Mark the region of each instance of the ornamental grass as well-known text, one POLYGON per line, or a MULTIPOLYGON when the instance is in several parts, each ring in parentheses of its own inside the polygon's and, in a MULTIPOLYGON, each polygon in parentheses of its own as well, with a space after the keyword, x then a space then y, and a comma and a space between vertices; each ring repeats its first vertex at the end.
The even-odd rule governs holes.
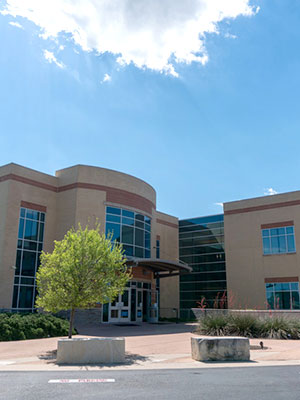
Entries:
POLYGON ((242 336, 250 338, 288 339, 300 339, 300 321, 293 319, 288 319, 281 317, 272 316, 261 318, 251 315, 245 315, 241 314, 213 314, 202 317, 195 332, 201 335, 216 336, 242 336))

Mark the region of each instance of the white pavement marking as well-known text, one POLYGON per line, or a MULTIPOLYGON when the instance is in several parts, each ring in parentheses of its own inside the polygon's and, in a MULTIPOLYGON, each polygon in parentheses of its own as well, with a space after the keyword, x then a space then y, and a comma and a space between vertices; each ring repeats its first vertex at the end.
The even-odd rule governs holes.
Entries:
POLYGON ((15 364, 15 361, 0 361, 0 365, 8 365, 15 364))
POLYGON ((49 380, 48 383, 111 383, 115 382, 115 379, 52 379, 54 380, 49 380))

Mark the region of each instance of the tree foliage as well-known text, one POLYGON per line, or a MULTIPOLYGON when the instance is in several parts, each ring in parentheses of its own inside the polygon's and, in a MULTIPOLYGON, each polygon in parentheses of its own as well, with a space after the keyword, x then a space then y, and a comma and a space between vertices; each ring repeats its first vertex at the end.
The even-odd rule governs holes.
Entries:
POLYGON ((96 303, 107 303, 114 299, 118 294, 122 293, 131 275, 125 264, 122 246, 111 241, 111 237, 107 237, 99 232, 99 225, 95 229, 83 228, 79 225, 77 231, 73 228, 67 232, 63 240, 54 242, 55 246, 52 253, 41 253, 41 264, 37 273, 37 282, 38 294, 36 305, 50 312, 57 312, 63 310, 71 310, 71 321, 75 309, 84 309, 94 307, 96 303))

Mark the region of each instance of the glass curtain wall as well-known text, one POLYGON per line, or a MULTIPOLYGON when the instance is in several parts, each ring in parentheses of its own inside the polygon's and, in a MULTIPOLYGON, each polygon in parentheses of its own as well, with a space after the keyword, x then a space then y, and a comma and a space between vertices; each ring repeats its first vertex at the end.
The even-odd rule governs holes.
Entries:
POLYGON ((141 258, 151 258, 151 219, 147 216, 131 211, 114 207, 106 207, 106 234, 112 234, 112 240, 122 243, 126 255, 141 258))
POLYGON ((226 276, 225 254, 224 247, 224 214, 212 216, 188 219, 179 221, 179 248, 180 260, 186 263, 194 269, 191 273, 180 277, 180 300, 181 318, 187 318, 190 314, 190 309, 201 305, 206 307, 223 308, 227 307, 226 276))
POLYGON ((44 235, 45 213, 29 209, 21 208, 20 213, 16 258, 13 299, 12 308, 19 311, 33 311, 35 307, 34 307, 36 292, 36 283, 35 278, 39 263, 39 259, 43 246, 44 235))

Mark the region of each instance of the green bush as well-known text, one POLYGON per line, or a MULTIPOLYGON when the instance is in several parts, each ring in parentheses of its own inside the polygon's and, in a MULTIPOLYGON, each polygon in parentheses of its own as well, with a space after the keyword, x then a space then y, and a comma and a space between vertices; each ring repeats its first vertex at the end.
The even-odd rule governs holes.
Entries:
POLYGON ((227 317, 227 325, 226 327, 228 334, 239 336, 251 337, 260 337, 262 326, 262 321, 254 316, 245 314, 246 315, 238 314, 233 314, 227 317))
POLYGON ((208 315, 200 319, 196 333, 212 336, 244 336, 252 338, 290 339, 300 339, 300 321, 296 320, 289 320, 282 317, 270 317, 261 319, 252 315, 242 314, 228 314, 226 315, 220 314, 208 315))
POLYGON ((269 318, 265 320, 262 326, 261 336, 263 337, 275 339, 288 339, 292 338, 299 339, 300 331, 300 327, 297 321, 292 320, 288 320, 282 317, 272 317, 274 318, 269 318))
POLYGON ((222 314, 219 314, 215 315, 209 315, 202 318, 199 324, 198 330, 198 333, 207 335, 212 336, 224 336, 228 334, 227 326, 228 324, 228 316, 222 314))
POLYGON ((59 336, 68 336, 69 322, 64 319, 50 315, 40 314, 30 314, 8 313, 0 313, 0 341, 7 341, 31 339, 52 337, 59 336))

